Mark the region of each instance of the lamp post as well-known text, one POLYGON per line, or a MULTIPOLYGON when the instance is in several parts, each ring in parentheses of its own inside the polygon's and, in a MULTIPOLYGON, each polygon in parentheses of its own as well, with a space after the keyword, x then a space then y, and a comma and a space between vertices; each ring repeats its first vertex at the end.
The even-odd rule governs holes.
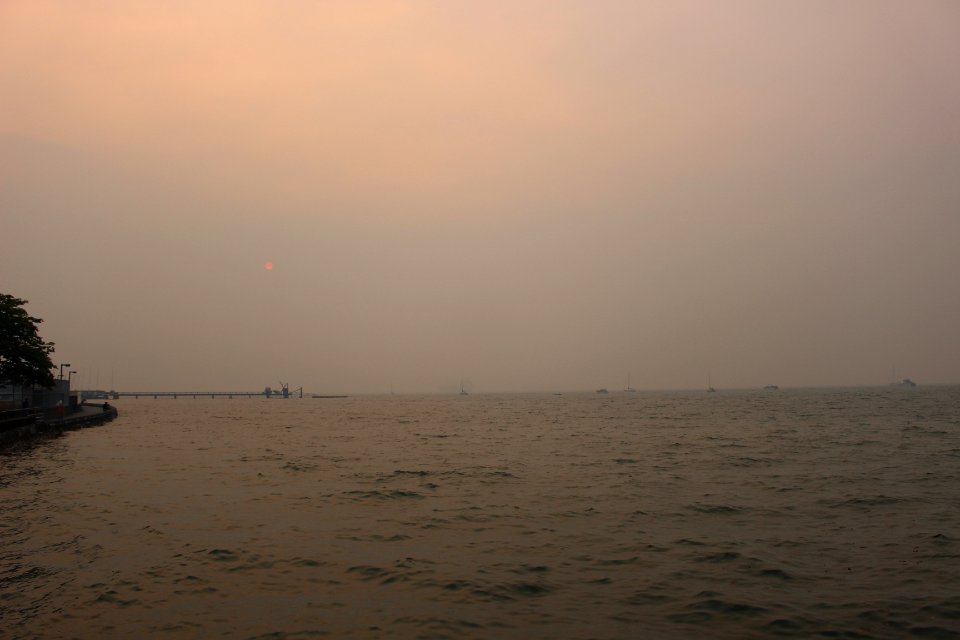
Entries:
POLYGON ((70 363, 60 364, 60 370, 59 379, 63 381, 63 368, 72 366, 70 363))
POLYGON ((68 386, 72 380, 72 375, 77 373, 77 371, 69 371, 68 374, 68 386))

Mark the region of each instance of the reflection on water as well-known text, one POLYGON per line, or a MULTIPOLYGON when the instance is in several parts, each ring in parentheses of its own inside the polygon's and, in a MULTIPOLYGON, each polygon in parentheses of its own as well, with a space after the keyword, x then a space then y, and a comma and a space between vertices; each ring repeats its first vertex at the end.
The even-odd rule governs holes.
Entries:
POLYGON ((333 400, 126 400, 118 421, 0 456, 0 609, 5 633, 14 638, 169 636, 173 638, 240 637, 529 638, 748 637, 958 637, 960 627, 960 491, 960 389, 944 388, 718 393, 370 397, 333 400))

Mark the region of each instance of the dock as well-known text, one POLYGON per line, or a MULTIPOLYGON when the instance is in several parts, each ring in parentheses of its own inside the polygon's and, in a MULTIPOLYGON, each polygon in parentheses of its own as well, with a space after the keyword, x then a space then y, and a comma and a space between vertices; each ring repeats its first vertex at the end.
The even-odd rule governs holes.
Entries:
POLYGON ((171 398, 176 399, 181 397, 190 398, 252 398, 256 397, 277 398, 303 397, 303 391, 302 387, 293 390, 289 390, 289 384, 281 382, 281 388, 277 389, 267 387, 260 391, 114 391, 93 390, 80 392, 85 399, 109 399, 131 398, 138 399, 142 397, 155 399, 164 398, 171 398))
POLYGON ((208 398, 214 398, 221 397, 232 398, 236 397, 240 398, 267 397, 275 396, 280 397, 280 393, 273 393, 269 394, 264 391, 258 391, 254 392, 246 391, 235 391, 231 392, 213 391, 136 391, 132 392, 112 392, 109 396, 113 399, 118 399, 124 397, 139 399, 141 397, 153 398, 155 399, 168 397, 175 399, 181 397, 197 398, 201 397, 208 398))

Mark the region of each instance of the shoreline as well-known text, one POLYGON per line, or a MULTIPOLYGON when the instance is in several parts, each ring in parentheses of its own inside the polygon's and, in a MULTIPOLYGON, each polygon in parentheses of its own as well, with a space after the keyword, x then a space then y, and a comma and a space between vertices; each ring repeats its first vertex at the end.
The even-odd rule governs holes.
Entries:
POLYGON ((8 420, 12 425, 5 428, 4 424, 0 422, 0 449, 5 449, 14 445, 35 440, 56 437, 66 432, 94 426, 98 426, 113 420, 119 415, 117 408, 112 406, 105 409, 100 406, 83 404, 72 414, 59 418, 48 413, 25 414, 8 420))

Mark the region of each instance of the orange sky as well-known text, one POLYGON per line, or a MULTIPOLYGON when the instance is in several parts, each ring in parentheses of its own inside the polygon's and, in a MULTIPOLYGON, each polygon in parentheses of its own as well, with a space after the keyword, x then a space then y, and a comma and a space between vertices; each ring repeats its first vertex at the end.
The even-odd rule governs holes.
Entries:
POLYGON ((926 92, 939 76, 915 73, 915 66, 947 62, 956 50, 950 3, 910 6, 900 3, 789 4, 723 3, 506 3, 292 2, 118 3, 16 2, 4 4, 0 72, 6 90, 0 113, 4 133, 82 149, 119 165, 178 166, 176 179, 203 191, 241 190, 241 197, 280 201, 277 212, 344 208, 426 210, 449 215, 469 204, 492 215, 512 199, 565 186, 573 199, 591 201, 639 180, 660 182, 720 165, 765 164, 765 155, 810 144, 813 135, 865 144, 880 120, 903 117, 905 92, 926 92))
MULTIPOLYGON (((71 245, 36 232, 58 230, 80 240, 94 234, 90 221, 106 225, 119 247, 109 263, 84 255, 74 261, 120 287, 131 308, 144 308, 133 282, 150 281, 173 297, 179 282, 200 278, 209 291, 246 266, 275 261, 269 311, 247 310, 265 325, 274 314, 288 317, 301 333, 319 325, 362 351, 329 355, 336 365, 326 384, 362 385, 367 374, 349 367, 393 350, 398 361, 419 361, 409 386, 429 389, 467 368, 493 388, 532 388, 544 367, 565 371, 553 385, 605 386, 631 368, 639 385, 695 386, 711 361, 742 362, 729 374, 734 383, 873 381, 895 361, 914 360, 929 379, 960 379, 944 353, 960 355, 956 338, 942 333, 959 312, 935 294, 960 270, 947 241, 958 236, 956 176, 960 154, 960 8, 952 1, 639 2, 56 2, 8 0, 0 5, 0 205, 7 223, 0 254, 0 288, 38 303, 52 325, 67 314, 56 271, 25 268, 32 256, 54 263, 71 245), (406 303, 362 292, 385 271, 402 280, 406 303), (319 282, 329 298, 305 305, 297 292, 319 282), (591 347, 564 345, 564 335, 608 335, 591 347), (462 345, 443 322, 467 325, 476 344, 462 345), (469 295, 436 273, 456 272, 473 287, 469 295), (838 353, 869 364, 838 369, 838 353), (410 349, 396 349, 394 331, 409 337, 410 349), (518 289, 508 295, 494 285, 513 279, 518 289), (797 359, 792 374, 775 363, 797 359), (885 318, 860 338, 860 326, 885 318), (702 284, 711 275, 722 280, 718 288, 702 284)), ((122 354, 100 357, 116 345, 91 315, 74 338, 54 341, 88 359, 132 360, 122 354)), ((196 357, 208 360, 234 353, 246 334, 223 327, 224 316, 249 292, 230 290, 220 307, 210 301, 208 332, 225 332, 221 351, 196 357)), ((270 353, 258 353, 245 376, 269 366, 270 353)), ((190 343, 197 329, 185 326, 169 340, 190 343)), ((130 331, 128 351, 154 353, 130 331)), ((152 327, 156 319, 135 313, 129 323, 152 327)), ((176 377, 176 360, 161 375, 176 377)))

